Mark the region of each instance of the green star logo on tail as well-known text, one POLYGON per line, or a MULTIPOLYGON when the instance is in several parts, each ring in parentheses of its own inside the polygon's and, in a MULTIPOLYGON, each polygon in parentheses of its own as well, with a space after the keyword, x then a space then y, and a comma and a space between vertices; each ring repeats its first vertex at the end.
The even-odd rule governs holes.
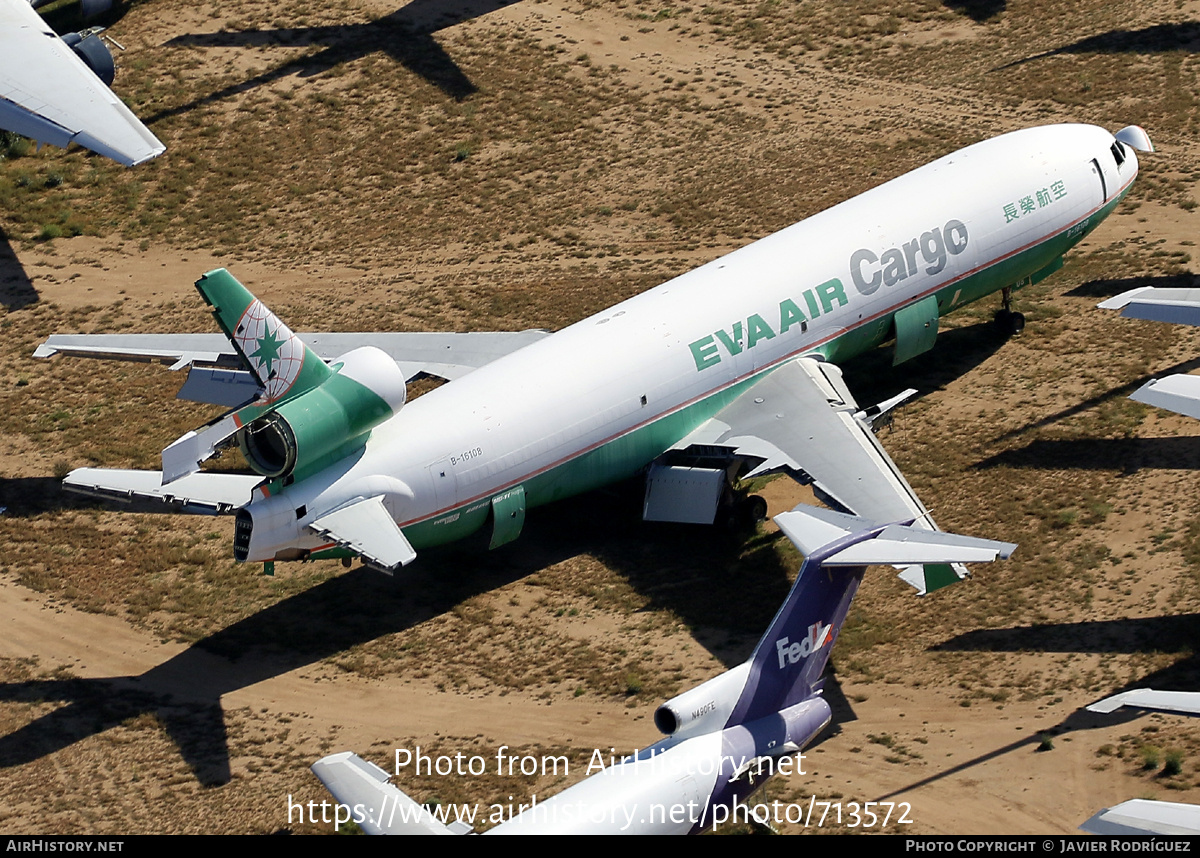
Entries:
POLYGON ((250 356, 257 359, 263 364, 267 379, 272 376, 272 364, 279 360, 279 353, 284 341, 277 339, 273 331, 265 330, 263 336, 256 340, 258 348, 250 356))

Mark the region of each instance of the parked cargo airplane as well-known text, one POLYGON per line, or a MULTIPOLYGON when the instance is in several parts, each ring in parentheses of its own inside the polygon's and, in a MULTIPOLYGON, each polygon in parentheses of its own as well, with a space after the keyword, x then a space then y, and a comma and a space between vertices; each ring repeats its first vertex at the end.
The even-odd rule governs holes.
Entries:
MULTIPOLYGON (((822 673, 868 564, 963 563, 1008 558, 1016 545, 930 531, 907 524, 880 525, 852 516, 802 505, 774 519, 805 556, 794 586, 748 661, 660 705, 653 719, 666 738, 544 801, 534 800, 518 815, 489 830, 487 834, 695 834, 726 821, 762 821, 773 814, 766 804, 752 807, 744 800, 776 772, 803 772, 791 757, 809 744, 831 720, 831 709, 822 695, 822 673)), ((465 834, 469 826, 439 818, 390 783, 388 772, 350 752, 326 756, 311 769, 345 809, 338 819, 356 822, 369 834, 465 834)), ((883 827, 885 815, 900 822, 904 808, 883 801, 858 813, 858 824, 866 828, 883 827)), ((792 804, 780 822, 805 809, 792 804)))
MULTIPOLYGON (((153 158, 165 151, 165 147, 109 88, 115 71, 112 56, 95 28, 59 38, 26 0, 0 0, 0 128, 43 142, 63 147, 76 143, 129 167, 153 158)), ((82 4, 85 16, 108 8, 101 0, 87 0, 82 4)))
MULTIPOLYGON (((505 334, 323 334, 296 336, 224 269, 208 273, 196 284, 226 336, 53 336, 35 352, 162 360, 191 368, 180 396, 237 408, 165 448, 161 473, 79 468, 64 480, 71 490, 121 498, 136 496, 175 502, 185 509, 236 513, 235 558, 266 561, 355 555, 388 572, 413 560, 420 548, 446 543, 490 525, 492 548, 517 538, 529 508, 645 473, 645 519, 713 523, 738 478, 782 471, 812 485, 822 500, 875 521, 915 520, 932 529, 928 513, 869 430, 872 414, 858 409, 835 363, 894 338, 896 364, 933 347, 940 315, 1002 289, 1005 321, 1019 328, 1022 319, 1010 311, 1010 291, 1058 269, 1063 254, 1112 211, 1137 176, 1135 149, 1151 149, 1146 132, 1132 125, 1114 135, 1091 125, 1055 125, 1019 131, 967 147, 560 331, 505 334), (255 474, 203 473, 200 462, 236 442, 255 474), (405 382, 423 371, 452 381, 405 405, 405 382)), ((921 591, 956 580, 948 568, 906 574, 921 591)))

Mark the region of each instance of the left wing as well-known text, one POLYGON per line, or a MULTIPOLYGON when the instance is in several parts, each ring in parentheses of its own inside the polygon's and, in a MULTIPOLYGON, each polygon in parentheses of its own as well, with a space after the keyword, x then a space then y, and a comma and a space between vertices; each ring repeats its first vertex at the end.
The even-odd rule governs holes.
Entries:
POLYGON ((365 558, 375 567, 389 574, 415 559, 416 553, 385 507, 382 497, 359 500, 314 520, 309 526, 312 531, 365 558))
MULTIPOLYGON (((819 498, 834 508, 877 522, 915 522, 916 527, 936 530, 929 513, 874 435, 868 414, 859 409, 835 365, 810 358, 799 358, 773 371, 674 447, 678 450, 708 446, 731 448, 736 455, 756 463, 745 477, 783 472, 813 487, 819 498)), ((901 576, 923 594, 955 582, 967 573, 961 564, 905 568, 901 576)))
POLYGON ((0 127, 31 138, 65 148, 73 142, 130 167, 160 155, 166 149, 79 56, 77 50, 107 51, 94 34, 88 34, 73 48, 60 38, 25 0, 0 0, 0 127))
MULTIPOLYGON (((52 335, 34 351, 34 358, 58 355, 169 363, 172 370, 190 367, 188 376, 177 397, 235 408, 256 397, 260 385, 224 334, 196 334, 52 335)), ((546 331, 534 329, 516 332, 434 333, 419 332, 333 333, 298 333, 306 345, 327 363, 357 348, 368 345, 381 349, 395 360, 407 381, 421 374, 452 380, 548 335, 546 331)))
MULTIPOLYGON (((1118 295, 1099 304, 1100 309, 1121 309, 1121 317, 1200 326, 1200 289, 1142 287, 1118 295)), ((1200 420, 1200 376, 1176 374, 1148 382, 1131 395, 1131 399, 1200 420)))

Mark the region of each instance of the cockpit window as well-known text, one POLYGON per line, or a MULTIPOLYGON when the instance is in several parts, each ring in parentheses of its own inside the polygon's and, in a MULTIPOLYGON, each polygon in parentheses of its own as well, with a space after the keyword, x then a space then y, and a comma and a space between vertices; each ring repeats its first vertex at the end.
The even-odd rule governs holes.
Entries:
POLYGON ((1114 141, 1110 149, 1116 164, 1119 168, 1123 163, 1126 157, 1123 145, 1120 141, 1114 141))

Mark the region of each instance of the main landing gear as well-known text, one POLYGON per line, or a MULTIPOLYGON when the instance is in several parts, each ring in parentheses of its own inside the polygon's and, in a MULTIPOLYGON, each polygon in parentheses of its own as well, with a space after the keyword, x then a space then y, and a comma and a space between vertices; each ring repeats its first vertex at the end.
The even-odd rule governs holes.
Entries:
POLYGON ((1002 309, 996 313, 994 318, 997 325, 1007 334, 1015 336, 1020 334, 1024 329, 1026 320, 1023 314, 1013 311, 1011 298, 1013 289, 1006 286, 1002 291, 1002 309))
POLYGON ((715 524, 724 531, 733 533, 753 531, 756 526, 767 518, 767 502, 761 496, 755 495, 738 496, 730 492, 732 497, 726 499, 717 512, 715 524))

